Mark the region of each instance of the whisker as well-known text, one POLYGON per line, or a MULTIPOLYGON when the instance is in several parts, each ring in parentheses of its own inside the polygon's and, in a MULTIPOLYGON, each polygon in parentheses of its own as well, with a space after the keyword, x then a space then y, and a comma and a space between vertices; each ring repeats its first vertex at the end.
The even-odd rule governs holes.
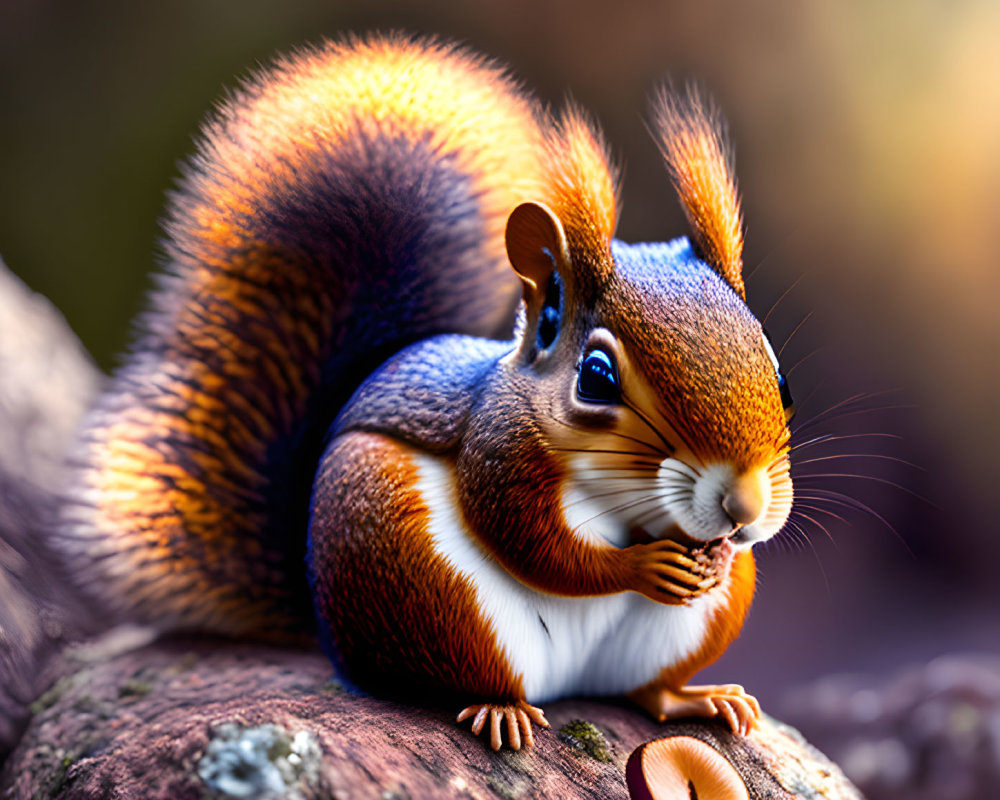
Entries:
POLYGON ((761 543, 760 548, 765 549, 779 548, 785 553, 793 552, 791 545, 796 543, 795 536, 790 526, 786 525, 782 529, 777 535, 761 543))
POLYGON ((620 465, 613 465, 597 464, 572 472, 575 480, 599 480, 601 476, 613 476, 617 475, 631 477, 637 480, 654 481, 659 471, 658 465, 633 462, 627 462, 620 465))
POLYGON ((787 454, 781 454, 767 466, 766 472, 773 477, 775 473, 780 471, 782 472, 789 471, 791 467, 791 461, 788 459, 787 454))
POLYGON ((789 246, 793 241, 793 236, 800 232, 796 229, 792 234, 786 235, 783 241, 770 249, 744 277, 744 284, 749 285, 759 269, 779 252, 781 248, 789 246))
MULTIPOLYGON (((664 451, 656 445, 636 437, 629 436, 618 431, 612 430, 607 430, 603 432, 635 443, 652 451, 652 454, 663 456, 669 456, 674 450, 668 445, 668 450, 664 451)), ((550 419, 567 428, 577 431, 578 427, 559 418, 554 415, 550 415, 550 419)))
MULTIPOLYGON (((827 503, 836 506, 854 511, 866 511, 861 506, 861 501, 848 502, 848 500, 830 496, 819 496, 801 493, 796 497, 795 502, 807 501, 815 503, 827 503)), ((842 498, 850 498, 846 494, 842 498)))
POLYGON ((865 475, 861 475, 850 473, 810 473, 810 474, 795 476, 796 481, 819 479, 838 478, 845 478, 871 481, 891 486, 927 504, 936 510, 941 511, 940 507, 935 504, 925 497, 903 485, 887 479, 876 476, 865 475))
POLYGON ((828 408, 814 415, 809 421, 811 422, 843 407, 847 406, 887 394, 890 390, 886 390, 879 392, 864 392, 856 393, 835 403, 828 408))
MULTIPOLYGON (((825 535, 830 542, 837 546, 837 543, 827 528, 815 519, 801 510, 802 509, 797 510, 797 514, 801 517, 817 526, 825 535)), ((792 512, 796 511, 794 508, 792 512)))
MULTIPOLYGON (((564 505, 563 508, 570 508, 587 502, 592 500, 641 493, 643 499, 652 497, 655 499, 661 499, 674 496, 673 493, 666 494, 656 493, 651 493, 645 488, 635 488, 633 489, 618 489, 600 493, 586 494, 585 496, 564 505)), ((615 512, 623 510, 623 506, 616 506, 604 510, 600 513, 615 512)))
MULTIPOLYGON (((570 530, 573 534, 577 533, 583 528, 590 525, 600 518, 614 512, 609 509, 603 510, 581 521, 570 530)), ((630 504, 614 513, 619 513, 627 510, 632 507, 641 506, 643 503, 650 502, 649 498, 637 501, 630 504)))
POLYGON ((640 514, 636 514, 632 519, 632 524, 634 527, 645 528, 648 521, 660 517, 664 517, 664 511, 660 508, 654 508, 640 514))
MULTIPOLYGON (((671 455, 676 451, 676 447, 664 438, 660 431, 646 418, 623 392, 622 397, 622 401, 625 406, 636 413, 640 418, 665 444, 670 449, 667 455, 671 455)), ((704 467, 704 463, 698 455, 696 449, 692 447, 690 443, 685 436, 682 430, 675 428, 674 431, 680 440, 681 443, 704 467)))
POLYGON ((848 408, 859 403, 894 393, 899 390, 893 389, 876 392, 867 392, 857 393, 836 403, 825 410, 821 411, 797 426, 796 433, 805 427, 814 425, 840 409, 848 408))
POLYGON ((926 473, 926 468, 904 459, 889 455, 870 453, 845 453, 816 457, 802 460, 798 460, 794 463, 797 466, 834 460, 865 458, 885 460, 904 465, 921 471, 926 473))
POLYGON ((795 444, 788 449, 790 453, 797 450, 816 445, 828 442, 860 438, 889 438, 899 440, 903 440, 902 436, 896 434, 876 432, 870 432, 866 433, 844 434, 824 434, 795 444))
POLYGON ((576 448, 553 447, 549 450, 556 452, 587 454, 593 453, 596 454, 631 456, 643 459, 649 459, 641 463, 658 466, 661 461, 651 459, 649 453, 626 450, 604 449, 576 448))
POLYGON ((651 482, 650 471, 645 471, 625 469, 594 468, 588 470, 586 474, 573 475, 572 479, 574 483, 583 484, 609 484, 624 481, 647 484, 651 482))
POLYGON ((880 514, 865 503, 849 495, 833 490, 814 488, 805 493, 799 493, 803 498, 816 501, 833 503, 841 506, 866 513, 872 516, 884 525, 898 540, 911 557, 915 557, 914 553, 904 538, 894 526, 880 514))
POLYGON ((787 532, 794 543, 803 548, 809 540, 808 537, 796 519, 789 518, 782 530, 787 532))
POLYGON ((798 360, 795 364, 784 373, 786 378, 790 378, 791 376, 798 367, 820 352, 826 349, 825 345, 816 348, 806 355, 798 360))
POLYGON ((805 272, 800 277, 795 280, 773 304, 761 322, 762 327, 765 326, 771 315, 780 304, 797 285, 802 281, 805 276, 805 272))
POLYGON ((676 451, 676 447, 669 442, 663 435, 661 431, 642 413, 637 406, 631 403, 623 392, 622 399, 623 405, 637 415, 642 422, 656 435, 665 447, 668 454, 672 454, 676 451))
POLYGON ((657 507, 650 511, 639 514, 633 517, 633 524, 638 525, 644 525, 647 520, 658 516, 662 516, 666 513, 664 509, 657 507))
MULTIPOLYGON (((588 525, 605 515, 620 513, 647 503, 657 503, 665 499, 666 495, 651 495, 606 509, 602 509, 601 511, 582 521, 572 529, 575 532, 579 531, 583 526, 588 525)), ((633 522, 646 516, 646 514, 641 514, 632 517, 633 522)), ((665 513, 657 506, 652 510, 660 514, 665 513)))
POLYGON ((581 492, 588 497, 597 498, 607 496, 609 492, 633 491, 647 491, 647 482, 626 478, 610 478, 602 480, 593 480, 575 479, 569 484, 573 487, 584 487, 581 492))
POLYGON ((815 426, 821 422, 828 423, 835 420, 840 420, 849 417, 865 414, 882 412, 899 409, 911 409, 917 407, 913 404, 895 404, 868 408, 852 409, 844 409, 822 420, 817 417, 798 426, 796 430, 796 434, 815 426))
POLYGON ((831 516, 848 526, 850 525, 849 521, 843 516, 817 505, 803 502, 797 502, 793 508, 800 507, 809 509, 813 511, 831 516))
POLYGON ((811 539, 806 535, 806 540, 813 554, 821 575, 822 575, 828 598, 832 601, 833 595, 828 576, 820 558, 817 550, 811 539))
POLYGON ((812 316, 814 312, 813 311, 809 311, 787 337, 778 352, 777 357, 779 362, 784 351, 795 335, 801 328, 812 316))
POLYGON ((664 463, 660 465, 661 470, 679 475, 690 481, 696 481, 699 477, 699 473, 689 465, 679 461, 670 464, 664 463))

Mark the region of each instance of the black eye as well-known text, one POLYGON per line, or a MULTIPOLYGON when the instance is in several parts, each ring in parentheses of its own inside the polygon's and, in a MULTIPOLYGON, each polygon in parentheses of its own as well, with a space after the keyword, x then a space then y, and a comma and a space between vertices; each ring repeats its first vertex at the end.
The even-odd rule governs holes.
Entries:
POLYGON ((613 404, 620 402, 621 394, 617 369, 613 359, 606 351, 599 349, 593 349, 584 359, 580 367, 577 390, 578 397, 585 402, 599 404, 613 404))
POLYGON ((784 375, 779 371, 777 375, 781 400, 785 413, 786 423, 791 421, 794 414, 794 400, 792 396, 788 382, 784 375))
POLYGON ((783 408, 787 409, 793 405, 794 401, 792 397, 788 383, 784 375, 780 371, 777 375, 782 404, 783 404, 783 408))
POLYGON ((560 310, 561 300, 561 290, 557 273, 553 272, 546 290, 545 301, 540 313, 537 329, 537 342, 539 349, 547 349, 556 339, 560 330, 561 316, 560 310))
POLYGON ((774 367, 778 382, 780 397, 785 413, 786 423, 791 421, 794 414, 794 401, 787 380, 780 369, 777 357, 770 342, 766 330, 764 330, 764 344, 769 357, 774 367))

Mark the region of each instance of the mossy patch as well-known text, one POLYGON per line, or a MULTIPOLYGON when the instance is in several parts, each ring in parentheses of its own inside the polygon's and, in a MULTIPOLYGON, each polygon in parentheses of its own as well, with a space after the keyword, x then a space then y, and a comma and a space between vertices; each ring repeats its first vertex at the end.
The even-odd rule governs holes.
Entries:
MULTIPOLYGON (((78 759, 78 755, 68 753, 58 760, 58 765, 47 774, 41 777, 38 790, 31 796, 31 800, 44 800, 60 794, 72 782, 67 773, 78 759)), ((53 752, 52 755, 58 757, 58 752, 53 752)))
POLYGON ((71 676, 67 676, 60 679, 34 701, 30 704, 29 709, 32 714, 36 715, 56 704, 61 698, 73 685, 73 681, 71 676))
POLYGON ((607 741, 603 733, 594 724, 577 719, 569 722, 559 729, 558 735, 561 740, 575 749, 585 753, 596 760, 603 763, 613 763, 613 758, 610 752, 607 741))
POLYGON ((517 779, 512 782, 507 781, 501 777, 490 777, 487 781, 487 785, 496 795, 504 800, 520 800, 525 797, 531 788, 531 782, 523 778, 517 779))
POLYGON ((118 692, 120 698, 134 697, 139 698, 143 697, 151 692, 154 685, 150 682, 134 679, 129 679, 120 686, 118 692))

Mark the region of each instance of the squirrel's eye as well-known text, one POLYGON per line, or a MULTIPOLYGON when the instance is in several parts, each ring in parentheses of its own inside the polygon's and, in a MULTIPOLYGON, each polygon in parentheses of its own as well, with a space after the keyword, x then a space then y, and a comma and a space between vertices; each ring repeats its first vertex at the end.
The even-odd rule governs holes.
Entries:
POLYGON ((785 414, 786 424, 791 421, 794 414, 794 401, 787 380, 782 372, 781 372, 777 357, 770 342, 768 335, 765 330, 764 335, 764 340, 765 348, 771 361, 776 373, 781 400, 785 414))
POLYGON ((790 422, 794 414, 794 400, 792 396, 788 382, 784 375, 779 371, 777 374, 781 400, 785 413, 786 423, 790 422))
POLYGON ((539 349, 545 350, 554 342, 558 335, 560 328, 561 317, 560 313, 561 295, 561 289, 557 273, 553 272, 549 284, 546 289, 546 295, 544 304, 541 310, 537 327, 537 342, 539 349))
POLYGON ((578 379, 577 394, 580 399, 588 403, 611 404, 619 402, 621 397, 619 381, 616 365, 611 355, 600 349, 595 349, 586 355, 580 367, 578 379))

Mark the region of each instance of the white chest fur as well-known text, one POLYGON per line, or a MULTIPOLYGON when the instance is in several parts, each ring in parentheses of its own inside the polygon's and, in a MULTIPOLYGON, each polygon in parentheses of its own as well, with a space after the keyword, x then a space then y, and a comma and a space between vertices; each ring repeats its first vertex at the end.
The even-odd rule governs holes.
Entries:
POLYGON ((567 598, 536 591, 516 580, 476 542, 456 512, 455 487, 450 469, 432 456, 415 455, 419 490, 430 511, 429 529, 435 550, 474 585, 480 609, 495 631, 497 641, 516 674, 521 674, 527 701, 538 704, 560 697, 577 694, 622 694, 652 681, 661 670, 685 659, 700 646, 709 616, 720 600, 714 592, 686 606, 666 606, 631 592, 599 597, 567 598))

